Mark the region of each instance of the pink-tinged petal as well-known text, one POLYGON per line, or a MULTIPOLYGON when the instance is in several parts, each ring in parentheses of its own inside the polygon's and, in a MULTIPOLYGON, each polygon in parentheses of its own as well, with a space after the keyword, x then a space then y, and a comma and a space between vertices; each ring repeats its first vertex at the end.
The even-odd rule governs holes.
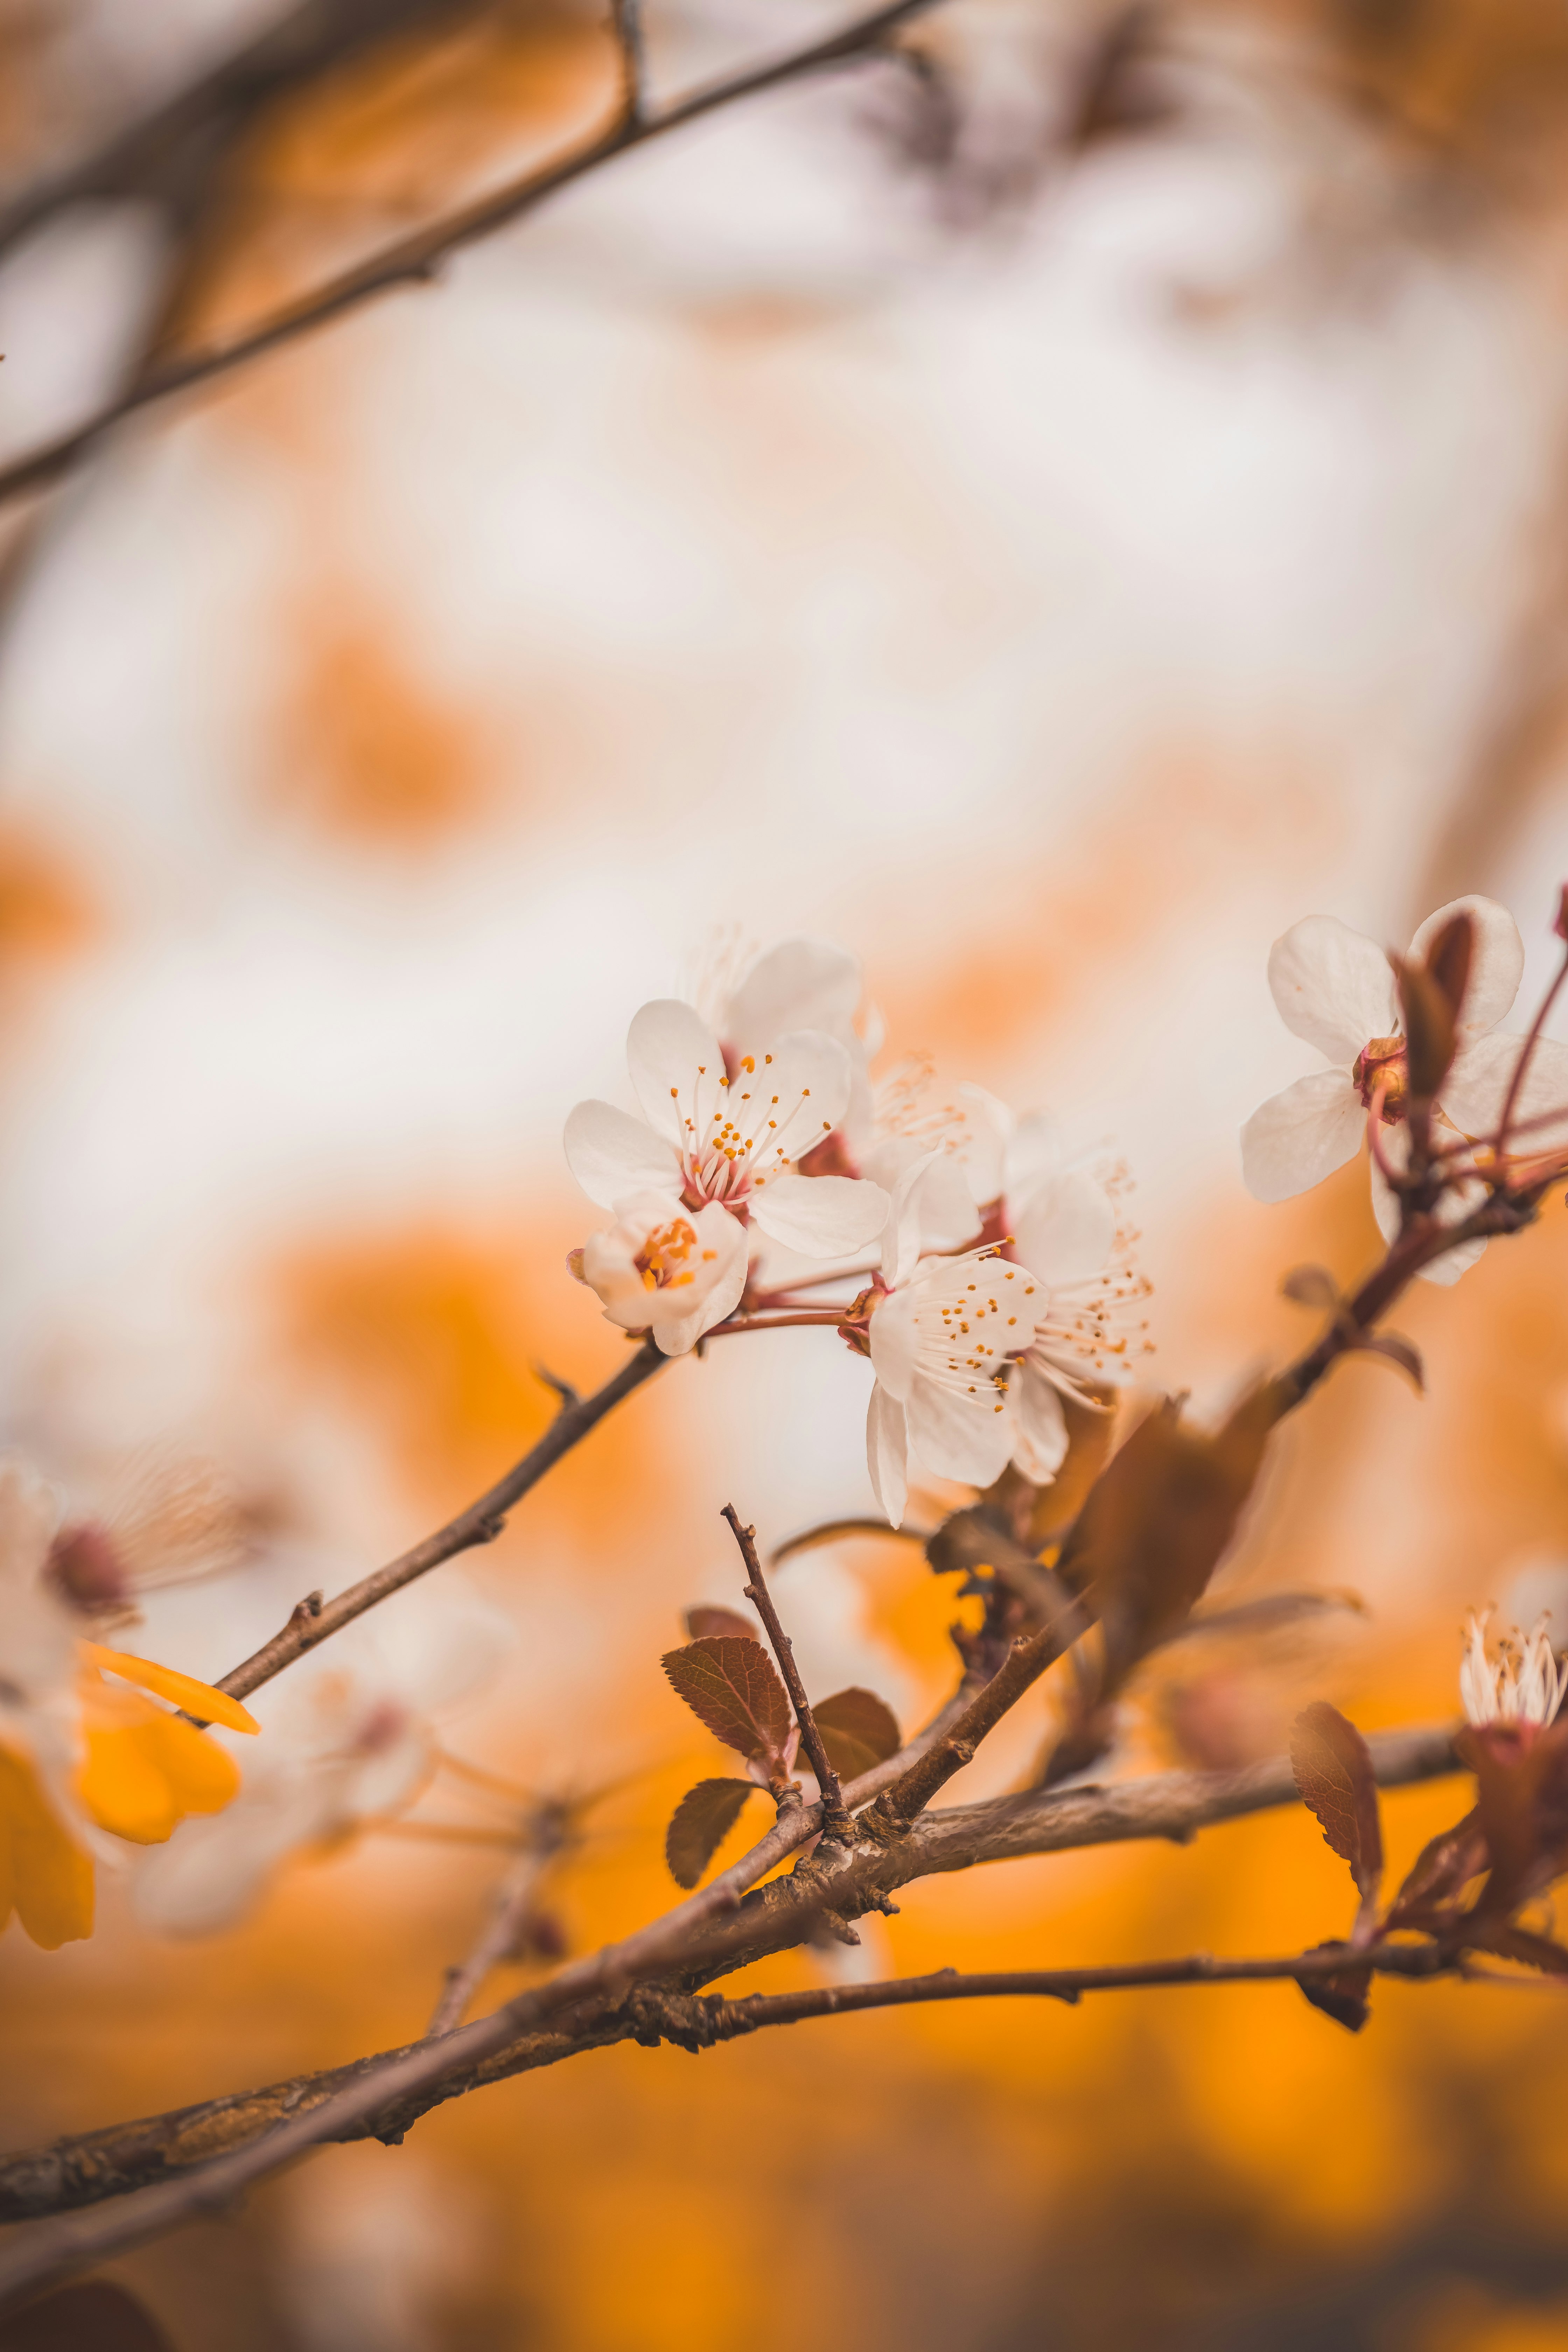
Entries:
POLYGON ((879 1382, 874 1386, 868 1413, 867 1434, 868 1468, 873 1492, 879 1507, 895 1528, 901 1526, 907 1501, 908 1450, 905 1408, 879 1382))
POLYGON ((1010 1384, 1009 1400, 1013 1422, 1013 1459, 1026 1478, 1039 1486, 1051 1483, 1066 1456, 1069 1438, 1059 1394, 1051 1380, 1026 1357, 1016 1366, 1010 1384))
POLYGON ((911 1290, 900 1290, 882 1299, 871 1315, 869 1328, 870 1357, 879 1383, 900 1403, 907 1402, 912 1387, 918 1361, 918 1295, 911 1290))
POLYGON ((1309 1075, 1262 1104, 1241 1130, 1242 1171, 1247 1189, 1260 1202, 1278 1202, 1313 1187, 1355 1155, 1364 1131, 1366 1114, 1355 1089, 1343 1071, 1332 1070, 1309 1075))
POLYGON ((694 1148, 710 1137, 713 1113, 723 1099, 724 1060, 717 1040, 695 1010, 682 1000, 657 1000, 642 1006, 632 1021, 627 1038, 627 1066, 645 1118, 658 1133, 682 1146, 694 1148))
POLYGON ((851 1257, 870 1247, 886 1227, 889 1198, 880 1186, 865 1180, 829 1176, 813 1178, 787 1175, 771 1179, 750 1194, 751 1213, 756 1225, 772 1239, 818 1260, 851 1257))
POLYGON ((1448 903, 1421 923, 1411 943, 1411 957, 1424 960, 1439 932, 1452 918, 1462 912, 1469 915, 1472 926, 1472 954, 1468 982, 1457 1031, 1461 1044, 1479 1038, 1507 1016, 1513 1005, 1523 973, 1524 946, 1516 922, 1505 907, 1487 898, 1473 894, 1448 903))
MULTIPOLYGON (((1496 1132, 1524 1041, 1520 1036, 1493 1032, 1458 1053, 1441 1091, 1441 1107, 1447 1118, 1465 1135, 1477 1139, 1496 1132)), ((1534 1046, 1510 1115, 1510 1150, 1525 1154, 1545 1153, 1568 1148, 1568 1044, 1543 1037, 1534 1046)))
POLYGON ((788 1032, 817 1030, 847 1041, 862 991, 862 972, 858 958, 837 944, 805 936, 784 940, 754 963, 731 1000, 722 1022, 725 1041, 742 1050, 760 1051, 788 1032))
POLYGON ((739 1072, 726 1100, 726 1114, 754 1143, 749 1159, 754 1181, 760 1173, 768 1182, 796 1163, 844 1120, 851 1090, 851 1065, 846 1047, 823 1032, 805 1031, 779 1037, 766 1054, 756 1055, 754 1067, 739 1072))
POLYGON ((906 1409, 910 1450, 914 1457, 933 1474, 983 1487, 990 1486, 1006 1465, 1014 1450, 1015 1432, 1002 1392, 992 1381, 979 1377, 972 1393, 967 1387, 956 1390, 928 1377, 916 1377, 906 1409))
POLYGON ((1104 1267, 1115 1238, 1117 1214, 1105 1189, 1085 1171, 1068 1171, 1036 1189, 1021 1213, 1012 1219, 1014 1241, 1020 1257, 1047 1286, 1060 1286, 1086 1279, 1104 1267))
POLYGON ((1278 1009, 1288 1028, 1347 1069, 1371 1038, 1391 1035, 1397 1026, 1395 989, 1387 957, 1375 942, 1331 916, 1314 915, 1296 924, 1273 944, 1268 960, 1268 982, 1278 1009))
POLYGON ((652 1191, 672 1200, 679 1198, 681 1184, 680 1164, 672 1146, 655 1134, 646 1123, 603 1101, 592 1100, 577 1105, 566 1121, 563 1140, 567 1162, 585 1194, 598 1205, 613 1209, 629 1197, 652 1191))

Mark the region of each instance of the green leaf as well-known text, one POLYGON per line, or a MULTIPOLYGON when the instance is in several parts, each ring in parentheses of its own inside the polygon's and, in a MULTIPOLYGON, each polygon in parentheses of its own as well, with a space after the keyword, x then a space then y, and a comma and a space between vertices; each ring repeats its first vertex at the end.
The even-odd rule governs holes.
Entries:
POLYGON ((682 1798, 668 1827, 665 1852, 670 1873, 681 1888, 694 1889, 715 1852, 739 1817, 748 1797, 760 1791, 752 1781, 720 1778, 701 1780, 682 1798))
POLYGON ((852 1780, 898 1752, 902 1739, 896 1719, 884 1702, 873 1693, 859 1687, 849 1687, 813 1706, 812 1712, 832 1765, 843 1780, 852 1780))
POLYGON ((787 1695, 766 1653, 758 1642, 749 1637, 709 1635, 666 1654, 660 1663, 675 1690, 715 1737, 744 1757, 780 1766, 793 1720, 787 1695))

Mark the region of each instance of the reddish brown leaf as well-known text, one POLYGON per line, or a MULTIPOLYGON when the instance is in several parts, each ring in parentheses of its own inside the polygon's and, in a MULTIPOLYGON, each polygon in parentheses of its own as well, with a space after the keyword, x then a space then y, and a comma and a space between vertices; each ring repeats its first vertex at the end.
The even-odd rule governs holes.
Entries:
POLYGON ((1177 1405, 1169 1402, 1144 1419, 1099 1477, 1066 1540, 1055 1572, 1075 1591, 1089 1590, 1105 1634, 1106 1665, 1098 1697, 1109 1700, 1143 1654, 1184 1622, 1229 1545, 1282 1405, 1279 1394, 1265 1386, 1246 1397, 1225 1425, 1212 1436, 1182 1428, 1177 1405))
POLYGON ((1294 1302, 1336 1314, 1343 1303, 1340 1287, 1331 1274, 1321 1265, 1310 1263, 1295 1269, 1286 1276, 1280 1286, 1282 1294, 1294 1302))
POLYGON ((1386 1925, 1391 1927, 1440 1925, 1450 1906, 1456 1904, 1467 1885, 1489 1867, 1488 1851, 1477 1811, 1473 1810, 1459 1823, 1433 1838, 1423 1849, 1401 1887, 1386 1925))
POLYGON ((1297 1979, 1306 2000, 1350 2032, 1359 2032, 1367 2021, 1370 2012, 1368 1998, 1372 1973, 1370 1969, 1349 1968, 1331 1976, 1297 1979))
POLYGON ((752 1781, 720 1778, 702 1780, 689 1791, 678 1806, 667 1831, 666 1858, 672 1875, 682 1888, 695 1888, 710 1859, 740 1815, 749 1795, 759 1792, 752 1781))
POLYGON ((1498 1954, 1552 1975, 1568 1975, 1568 1950, 1552 1939, 1501 1920, 1489 1921, 1476 1936, 1463 1938, 1468 1948, 1498 1954))
POLYGON ((814 1706, 812 1711, 830 1761, 842 1779, 850 1781, 897 1752, 902 1743, 896 1718, 881 1699, 865 1688, 849 1687, 814 1706))
POLYGON ((1323 1702, 1313 1702, 1297 1718, 1290 1745, 1292 1769, 1300 1797, 1319 1821, 1329 1846, 1349 1864, 1365 1912, 1374 1905, 1384 1864, 1377 1788, 1370 1752, 1361 1734, 1339 1711, 1323 1702))
POLYGON ((1479 1820, 1492 1865, 1477 1909, 1487 1917, 1505 1917, 1568 1868, 1568 1717, 1545 1729, 1519 1720, 1467 1727, 1455 1741, 1459 1753, 1476 1774, 1479 1820))
POLYGON ((1409 1090, 1413 1097, 1429 1101, 1436 1093, 1452 1063, 1456 1039, 1456 1013, 1443 988, 1426 965, 1395 959, 1396 982, 1405 1038, 1409 1090))
POLYGON ((1355 1346, 1358 1352, 1381 1356, 1409 1375, 1418 1393, 1425 1393, 1424 1367, 1419 1354, 1411 1342, 1396 1333, 1379 1332, 1356 1340, 1355 1346))
POLYGON ((91 2281, 65 2287, 0 2321, 0 2352, 170 2352, 169 2338, 137 2299, 120 2284, 106 2281, 91 2281))
POLYGON ((661 1662, 673 1687, 713 1735, 742 1756, 780 1762, 793 1722, 787 1695, 765 1651, 754 1638, 709 1635, 666 1654, 661 1662))
POLYGON ((738 1612, 720 1606, 704 1604, 692 1607, 684 1613, 688 1633, 693 1640, 704 1637, 741 1638, 755 1642, 758 1638, 756 1622, 742 1616, 738 1612))
POLYGON ((1457 1019, 1462 1008, 1469 982, 1474 940, 1473 923, 1468 914, 1462 912, 1453 917, 1436 939, 1426 955, 1426 967, 1457 1019))

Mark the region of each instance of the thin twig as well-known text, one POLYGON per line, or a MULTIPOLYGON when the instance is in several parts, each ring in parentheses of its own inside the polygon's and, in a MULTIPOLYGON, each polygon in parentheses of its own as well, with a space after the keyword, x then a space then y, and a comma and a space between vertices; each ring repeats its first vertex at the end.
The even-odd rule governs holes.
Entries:
POLYGON ((216 1688, 243 1698, 374 1606, 452 1557, 496 1539, 505 1527, 507 1515, 544 1474, 616 1407, 669 1360, 649 1340, 603 1386, 587 1398, 563 1407, 539 1442, 502 1479, 437 1532, 312 1612, 303 1614, 298 1608, 279 1633, 219 1682, 216 1688))
POLYGON ((468 2006, 493 1969, 515 1954, 527 1927, 542 1879, 568 1840, 569 1823, 567 1808, 549 1800, 535 1810, 520 1832, 526 1845, 492 1895, 487 1923, 464 1961, 447 1969, 443 1989, 426 2030, 427 2039, 447 2034, 460 2025, 468 2006))
POLYGON ((1310 1981, 1354 1969, 1423 1980, 1455 1972, 1458 1963, 1429 1945, 1380 1944, 1358 1950, 1335 1945, 1284 1958, 1219 1958, 1207 1955, 1069 1969, 963 1972, 945 1969, 921 1977, 807 1989, 797 1992, 701 2002, 713 2017, 714 2040, 726 2040, 771 2025, 794 2023, 821 2017, 938 2001, 1024 1996, 1052 1998, 1073 2005, 1086 1993, 1119 1990, 1279 1980, 1310 1981))
POLYGON ((839 65, 861 62, 875 56, 899 27, 940 4, 940 0, 890 0, 837 32, 784 56, 701 88, 633 122, 618 108, 613 122, 567 154, 444 216, 288 303, 226 341, 200 347, 146 373, 131 389, 102 405, 77 427, 0 470, 0 505, 43 488, 68 472, 118 425, 153 404, 228 373, 269 352, 285 347, 392 289, 434 282, 447 259, 527 214, 548 197, 620 155, 742 100, 839 65))
POLYGON ((828 1756, 795 1660, 792 1643, 785 1633, 767 1586, 754 1540, 754 1528, 742 1526, 732 1505, 726 1505, 721 1513, 733 1533, 749 1574, 743 1595, 754 1604, 767 1632, 800 1727, 801 1740, 822 1794, 824 1835, 842 1844, 853 1833, 837 1774, 828 1756))

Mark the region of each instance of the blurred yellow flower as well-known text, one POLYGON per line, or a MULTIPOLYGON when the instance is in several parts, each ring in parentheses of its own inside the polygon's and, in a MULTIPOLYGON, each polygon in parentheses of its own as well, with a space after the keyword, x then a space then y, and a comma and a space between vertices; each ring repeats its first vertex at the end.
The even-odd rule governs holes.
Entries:
POLYGON ((93 1852, 103 1831, 136 1843, 162 1843, 186 1814, 220 1811, 237 1792, 240 1774, 230 1757, 159 1699, 235 1730, 253 1732, 259 1727, 237 1702, 192 1677, 79 1637, 69 1602, 48 1570, 57 1514, 49 1488, 14 1462, 0 1466, 0 1930, 15 1912, 33 1941, 48 1949, 90 1934, 93 1917, 93 1852))

